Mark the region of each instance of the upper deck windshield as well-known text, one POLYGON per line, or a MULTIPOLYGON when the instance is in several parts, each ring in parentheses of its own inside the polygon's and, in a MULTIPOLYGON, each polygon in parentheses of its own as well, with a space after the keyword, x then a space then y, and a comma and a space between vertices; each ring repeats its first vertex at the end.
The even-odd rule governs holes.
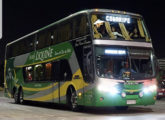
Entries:
POLYGON ((144 24, 144 22, 141 17, 134 16, 128 15, 117 14, 105 13, 97 13, 91 15, 91 20, 93 31, 93 37, 96 39, 111 39, 116 40, 114 39, 121 40, 128 40, 139 41, 150 42, 150 39, 146 28, 144 24))
POLYGON ((143 49, 127 47, 105 47, 101 46, 99 47, 95 47, 96 53, 96 73, 98 77, 113 79, 134 80, 140 80, 149 79, 153 77, 155 73, 154 71, 154 67, 152 54, 152 50, 148 49, 143 49))

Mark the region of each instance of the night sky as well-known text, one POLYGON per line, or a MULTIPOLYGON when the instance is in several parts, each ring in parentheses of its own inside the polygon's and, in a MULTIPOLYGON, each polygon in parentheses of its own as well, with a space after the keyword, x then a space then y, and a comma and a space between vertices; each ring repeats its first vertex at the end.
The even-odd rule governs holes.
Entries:
POLYGON ((142 15, 143 15, 150 33, 153 43, 154 49, 155 47, 156 56, 159 58, 165 57, 165 7, 163 1, 164 0, 80 0, 59 0, 57 3, 57 0, 3 0, 3 37, 0 41, 0 65, 3 61, 4 57, 5 46, 7 42, 10 42, 18 38, 36 30, 58 20, 75 12, 86 9, 95 8, 101 8, 110 9, 121 10, 138 13, 142 15))

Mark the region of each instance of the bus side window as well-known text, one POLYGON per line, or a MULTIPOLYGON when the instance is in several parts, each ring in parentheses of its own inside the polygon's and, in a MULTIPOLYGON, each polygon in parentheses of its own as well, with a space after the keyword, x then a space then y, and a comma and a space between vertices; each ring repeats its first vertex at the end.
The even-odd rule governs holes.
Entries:
POLYGON ((15 48, 16 52, 16 56, 18 56, 22 54, 26 53, 26 45, 24 41, 23 40, 21 41, 16 42, 15 46, 16 45, 15 47, 17 48, 15 48), (20 47, 18 47, 18 46, 19 46, 20 47), (17 46, 17 47, 16 47, 16 46, 17 46))
POLYGON ((52 74, 52 80, 57 82, 58 81, 60 80, 60 61, 56 61, 52 62, 52 71, 51 76, 52 74))
POLYGON ((52 45, 53 44, 56 44, 60 42, 58 39, 58 27, 56 25, 53 29, 52 27, 53 31, 52 29, 53 41, 52 45))
POLYGON ((80 15, 74 18, 73 19, 73 38, 75 38, 83 36, 89 33, 89 31, 88 27, 89 29, 87 19, 87 15, 83 14, 84 15, 80 15))
POLYGON ((43 31, 39 33, 37 39, 36 47, 37 51, 38 49, 42 49, 43 48, 51 45, 51 32, 47 31, 49 30, 44 30, 46 31, 43 31))
POLYGON ((79 36, 81 36, 88 34, 87 33, 87 17, 86 16, 82 16, 80 20, 80 21, 79 34, 78 32, 79 36))
POLYGON ((72 74, 70 66, 68 61, 66 60, 61 60, 60 63, 61 61, 60 68, 61 68, 60 71, 60 80, 63 81, 68 81, 72 80, 72 74))
POLYGON ((43 81, 44 79, 44 68, 43 64, 38 64, 34 66, 34 71, 35 81, 43 81))
POLYGON ((66 21, 68 22, 64 24, 61 24, 58 30, 58 41, 61 42, 67 41, 72 39, 72 38, 71 34, 72 35, 71 22, 70 21, 66 21))
POLYGON ((7 58, 9 58, 21 55, 22 54, 28 53, 34 50, 34 43, 33 45, 34 41, 34 35, 32 36, 30 36, 22 40, 16 42, 7 47, 7 51, 8 55, 7 53, 7 58))
POLYGON ((28 53, 34 51, 34 47, 35 35, 31 36, 30 36, 26 38, 25 39, 24 44, 26 45, 25 49, 26 47, 26 53, 28 53))
POLYGON ((51 77, 52 75, 51 76, 52 72, 52 63, 46 63, 45 66, 45 77, 46 81, 48 81, 52 79, 51 77))
POLYGON ((16 42, 11 45, 12 49, 12 57, 18 56, 19 55, 21 50, 20 50, 18 46, 21 44, 18 42, 16 42))
POLYGON ((27 66, 29 67, 24 67, 23 70, 24 80, 25 82, 29 82, 34 80, 34 79, 33 75, 34 77, 33 72, 33 67, 31 66, 27 66))
POLYGON ((17 45, 17 47, 19 49, 19 56, 20 54, 25 54, 25 53, 28 53, 34 51, 34 40, 35 40, 35 35, 30 36, 26 38, 24 40, 20 40, 18 45, 17 45), (19 46, 19 47, 18 47, 19 46))

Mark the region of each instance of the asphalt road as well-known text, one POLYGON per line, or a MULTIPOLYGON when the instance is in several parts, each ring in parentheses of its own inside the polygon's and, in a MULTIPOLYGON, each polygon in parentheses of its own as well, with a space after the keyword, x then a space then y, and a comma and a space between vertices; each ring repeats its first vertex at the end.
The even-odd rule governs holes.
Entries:
POLYGON ((23 105, 14 104, 14 100, 3 97, 3 95, 1 91, 0 94, 0 120, 135 120, 164 120, 165 118, 165 99, 164 99, 157 101, 155 105, 147 106, 134 107, 130 107, 127 111, 118 111, 113 108, 86 108, 83 110, 79 112, 73 112, 69 110, 66 106, 57 105, 53 104, 47 104, 32 102, 27 103, 23 105))

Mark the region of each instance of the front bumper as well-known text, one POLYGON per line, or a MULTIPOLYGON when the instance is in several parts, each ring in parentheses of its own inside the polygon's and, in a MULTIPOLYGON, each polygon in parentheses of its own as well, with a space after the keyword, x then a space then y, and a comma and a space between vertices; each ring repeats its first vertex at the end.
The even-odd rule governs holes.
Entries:
POLYGON ((152 93, 144 94, 143 97, 141 97, 138 95, 126 95, 126 97, 122 97, 120 93, 111 95, 112 94, 106 93, 98 93, 95 98, 95 105, 98 106, 103 107, 108 106, 106 107, 111 106, 126 106, 141 105, 151 105, 155 104, 156 96, 156 92, 150 92, 152 93))

